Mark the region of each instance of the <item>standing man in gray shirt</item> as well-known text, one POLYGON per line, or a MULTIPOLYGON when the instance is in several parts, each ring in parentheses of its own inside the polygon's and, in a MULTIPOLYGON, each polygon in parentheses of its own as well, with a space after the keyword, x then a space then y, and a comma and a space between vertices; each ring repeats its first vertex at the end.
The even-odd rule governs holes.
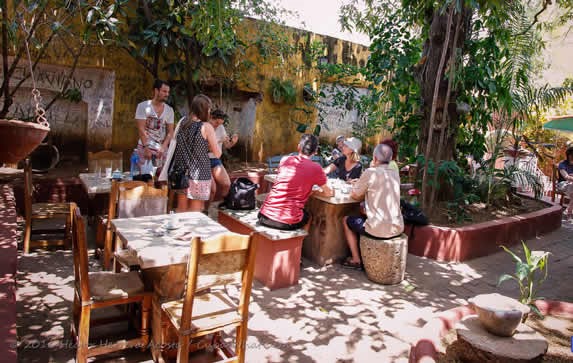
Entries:
POLYGON ((154 161, 154 165, 160 168, 163 166, 167 151, 174 132, 174 113, 173 108, 165 103, 169 95, 170 87, 164 80, 156 79, 153 85, 153 98, 138 104, 135 115, 140 139, 139 139, 137 148, 139 157, 139 165, 140 167, 149 160, 154 161))

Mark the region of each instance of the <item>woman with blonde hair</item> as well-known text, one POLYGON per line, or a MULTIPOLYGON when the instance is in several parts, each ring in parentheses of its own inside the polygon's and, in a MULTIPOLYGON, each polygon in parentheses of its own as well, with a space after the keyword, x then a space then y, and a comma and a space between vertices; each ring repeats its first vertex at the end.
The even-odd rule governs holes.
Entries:
POLYGON ((358 138, 350 137, 343 142, 342 147, 342 156, 338 158, 324 169, 324 171, 327 175, 332 172, 336 171, 337 178, 347 181, 359 178, 362 172, 362 166, 360 162, 360 151, 362 143, 358 138))
MULTIPOLYGON (((186 170, 189 186, 185 189, 176 190, 177 198, 177 212, 196 211, 204 211, 205 202, 209 200, 211 189, 211 166, 209 156, 209 151, 218 159, 221 155, 221 151, 218 146, 213 126, 209 122, 212 102, 205 94, 199 94, 192 99, 190 116, 181 119, 177 128, 173 153, 173 162, 179 163, 182 168, 186 170)), ((162 174, 160 180, 166 177, 162 174)))

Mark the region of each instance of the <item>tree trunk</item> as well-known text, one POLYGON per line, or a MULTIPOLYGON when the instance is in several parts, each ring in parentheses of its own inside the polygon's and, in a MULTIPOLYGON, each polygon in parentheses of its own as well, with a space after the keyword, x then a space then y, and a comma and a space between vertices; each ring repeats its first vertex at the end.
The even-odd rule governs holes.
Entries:
MULTIPOLYGON (((424 118, 422 122, 420 136, 420 154, 424 155, 427 163, 432 161, 435 166, 433 173, 437 173, 437 168, 441 160, 454 160, 456 134, 459 123, 456 107, 457 91, 454 84, 450 84, 451 89, 448 95, 448 74, 456 59, 454 51, 463 47, 471 17, 471 10, 465 7, 460 14, 455 10, 455 6, 451 6, 442 14, 438 9, 431 15, 429 36, 424 45, 423 54, 424 63, 417 75, 422 91, 424 118)), ((424 167, 422 182, 422 206, 427 209, 431 209, 437 201, 447 196, 444 192, 447 188, 438 188, 440 194, 433 190, 435 186, 431 181, 444 182, 439 178, 435 179, 433 175, 424 167)))

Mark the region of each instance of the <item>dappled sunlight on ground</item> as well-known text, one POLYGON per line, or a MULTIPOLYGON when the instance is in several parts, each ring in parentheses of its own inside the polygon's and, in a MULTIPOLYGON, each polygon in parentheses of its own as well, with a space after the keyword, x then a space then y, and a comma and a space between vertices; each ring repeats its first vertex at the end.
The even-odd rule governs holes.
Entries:
MULTIPOLYGON (((254 283, 250 308, 249 334, 247 342, 247 362, 407 362, 410 346, 417 339, 420 329, 433 314, 465 303, 466 299, 480 293, 498 292, 517 298, 517 285, 509 281, 497 288, 497 280, 501 274, 514 272, 514 265, 509 255, 499 249, 499 253, 463 263, 442 263, 408 254, 406 278, 401 284, 390 286, 378 285, 368 280, 364 272, 344 269, 339 265, 319 267, 304 259, 299 286, 270 291, 258 282, 254 283)), ((73 279, 72 255, 70 251, 54 250, 50 251, 35 251, 28 256, 19 255, 18 278, 18 312, 19 360, 23 362, 73 362, 74 350, 70 347, 69 332, 73 279)), ((569 224, 548 236, 527 242, 531 248, 551 251, 549 277, 540 291, 540 295, 550 299, 573 301, 573 291, 562 278, 573 273, 573 242, 569 236, 573 233, 573 224, 569 224)), ((151 354, 134 351, 125 351, 104 357, 96 362, 132 362, 151 361, 151 354)), ((90 251, 90 267, 96 271, 99 267, 90 251)), ((228 332, 224 342, 233 343, 232 331, 228 332)), ((513 250, 522 255, 520 246, 514 246, 513 250)))

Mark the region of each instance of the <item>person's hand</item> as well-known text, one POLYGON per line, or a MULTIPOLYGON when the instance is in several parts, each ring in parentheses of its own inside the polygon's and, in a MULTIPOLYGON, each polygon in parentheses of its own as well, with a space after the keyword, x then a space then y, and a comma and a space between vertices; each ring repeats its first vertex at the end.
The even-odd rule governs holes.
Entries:
POLYGON ((353 185, 359 180, 357 179, 351 179, 347 181, 349 182, 348 183, 352 185, 353 185))
POLYGON ((147 160, 151 159, 152 155, 152 151, 148 148, 150 147, 145 147, 144 150, 144 158, 147 160))
POLYGON ((166 152, 166 148, 162 145, 159 150, 158 150, 156 155, 157 157, 157 158, 161 159, 165 153, 166 152))

